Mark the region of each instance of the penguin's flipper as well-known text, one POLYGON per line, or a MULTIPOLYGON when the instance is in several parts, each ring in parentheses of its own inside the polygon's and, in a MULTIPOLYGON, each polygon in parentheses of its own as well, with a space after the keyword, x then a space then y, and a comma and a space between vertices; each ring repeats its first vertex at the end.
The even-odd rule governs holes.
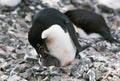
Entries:
POLYGON ((72 24, 67 24, 67 27, 66 27, 70 36, 73 41, 73 42, 75 45, 77 49, 81 49, 81 45, 80 45, 78 40, 77 35, 75 32, 75 30, 72 24))
POLYGON ((73 26, 74 25, 70 25, 73 27, 67 26, 67 29, 71 38, 72 39, 74 44, 75 44, 76 47, 78 52, 80 52, 88 48, 92 45, 91 43, 84 46, 81 46, 77 37, 77 35, 73 26))

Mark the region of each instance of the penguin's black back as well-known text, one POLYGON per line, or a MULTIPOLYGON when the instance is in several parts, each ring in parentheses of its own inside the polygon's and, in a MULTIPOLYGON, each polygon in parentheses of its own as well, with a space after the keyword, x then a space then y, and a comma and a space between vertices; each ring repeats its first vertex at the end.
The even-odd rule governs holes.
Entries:
POLYGON ((93 12, 81 9, 75 9, 77 10, 72 10, 68 11, 65 13, 77 27, 81 27, 85 32, 89 34, 90 33, 94 33, 92 32, 97 33, 101 31, 99 30, 105 29, 109 30, 109 28, 108 28, 106 23, 105 22, 104 18, 100 15, 93 12))
POLYGON ((91 11, 81 9, 77 9, 75 10, 70 10, 66 12, 65 11, 65 15, 67 15, 76 26, 81 28, 88 34, 93 33, 97 33, 101 35, 102 37, 103 35, 103 38, 111 42, 120 42, 116 40, 112 37, 110 30, 105 21, 103 17, 103 16, 91 11))

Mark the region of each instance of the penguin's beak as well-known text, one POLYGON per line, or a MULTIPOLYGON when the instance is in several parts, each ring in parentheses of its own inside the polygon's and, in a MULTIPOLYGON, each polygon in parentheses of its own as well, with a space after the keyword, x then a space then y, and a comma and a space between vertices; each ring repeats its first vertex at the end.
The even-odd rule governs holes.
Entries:
POLYGON ((40 49, 38 48, 36 48, 36 51, 39 56, 40 53, 40 49))
POLYGON ((40 48, 36 48, 36 51, 39 56, 40 56, 40 55, 44 57, 45 56, 50 53, 49 52, 49 51, 43 47, 38 47, 40 48))

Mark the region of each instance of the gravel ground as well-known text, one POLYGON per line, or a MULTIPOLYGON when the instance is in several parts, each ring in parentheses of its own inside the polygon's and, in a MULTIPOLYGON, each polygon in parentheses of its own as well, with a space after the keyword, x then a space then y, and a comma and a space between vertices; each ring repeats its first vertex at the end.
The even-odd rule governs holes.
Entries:
MULTIPOLYGON (((39 59, 35 56, 37 55, 35 51, 31 45, 29 43, 27 39, 29 29, 30 29, 32 23, 33 17, 39 10, 48 7, 53 7, 58 9, 62 12, 64 12, 68 10, 77 8, 81 8, 93 11, 99 14, 103 15, 108 25, 111 30, 112 34, 116 39, 120 40, 120 7, 114 8, 107 6, 107 4, 102 4, 101 2, 97 2, 96 0, 48 0, 26 0, 26 3, 20 3, 20 5, 12 11, 7 12, 1 9, 0 12, 0 81, 120 81, 120 44, 114 43, 110 43, 104 40, 98 42, 94 44, 89 48, 79 53, 81 57, 80 59, 75 59, 72 63, 71 65, 64 67, 53 67, 55 66, 46 67, 42 66, 39 62, 39 59)), ((79 39, 81 44, 85 44, 89 42, 94 42, 94 39, 87 40, 83 39, 79 39)), ((120 1, 116 3, 120 3, 120 1)))

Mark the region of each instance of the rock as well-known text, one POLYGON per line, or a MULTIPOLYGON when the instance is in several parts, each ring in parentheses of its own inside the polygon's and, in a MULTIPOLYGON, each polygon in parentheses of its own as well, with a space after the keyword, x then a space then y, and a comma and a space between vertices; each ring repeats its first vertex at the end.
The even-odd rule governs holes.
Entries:
POLYGON ((19 76, 15 75, 11 76, 10 76, 7 81, 29 81, 19 76))
POLYGON ((2 75, 1 77, 0 75, 0 80, 3 81, 7 80, 8 76, 9 75, 2 75))
POLYGON ((102 78, 103 74, 102 72, 97 69, 95 71, 95 78, 96 80, 100 80, 102 78))
POLYGON ((8 0, 1 0, 0 3, 2 6, 6 6, 13 7, 18 5, 21 1, 22 0, 13 0, 12 2, 8 0))
POLYGON ((111 8, 115 9, 119 9, 120 7, 119 3, 120 5, 120 1, 118 0, 98 0, 98 3, 104 5, 105 5, 111 8))
POLYGON ((103 62, 101 62, 97 61, 99 62, 94 62, 93 65, 95 68, 99 68, 101 66, 105 66, 105 63, 103 62))
POLYGON ((7 0, 0 0, 0 5, 2 6, 2 10, 5 11, 9 11, 14 10, 17 6, 18 5, 21 3, 21 0, 15 0, 11 1, 7 0))
POLYGON ((28 7, 32 10, 35 10, 35 7, 34 6, 30 6, 28 7))
POLYGON ((118 46, 114 45, 113 44, 110 50, 114 53, 116 53, 120 51, 120 47, 119 49, 118 46))
POLYGON ((84 79, 89 80, 89 76, 85 71, 82 76, 84 79))
POLYGON ((110 49, 111 45, 109 42, 105 41, 101 42, 98 42, 95 47, 97 48, 94 48, 98 51, 107 51, 105 50, 110 49))
POLYGON ((26 57, 26 59, 25 59, 28 63, 33 64, 37 64, 38 63, 38 59, 33 57, 26 57))
POLYGON ((87 73, 89 77, 89 81, 96 81, 95 77, 96 79, 95 74, 95 73, 93 69, 90 69, 87 73))
POLYGON ((28 78, 28 79, 32 76, 33 70, 31 69, 26 69, 25 72, 19 74, 20 76, 24 78, 28 78))
POLYGON ((81 8, 82 7, 89 10, 93 10, 93 6, 92 8, 93 4, 91 2, 93 1, 91 0, 71 0, 71 3, 78 8, 81 8))
MULTIPOLYGON (((43 66, 37 57, 37 55, 38 55, 33 47, 29 44, 28 39, 28 32, 30 28, 32 25, 33 18, 35 14, 39 12, 40 10, 48 7, 52 7, 57 9, 61 11, 63 13, 69 10, 78 8, 90 10, 104 16, 106 22, 109 27, 114 38, 120 40, 120 15, 119 6, 115 3, 120 1, 115 0, 112 4, 112 5, 116 4, 115 6, 108 6, 109 2, 113 1, 114 0, 109 0, 110 1, 106 4, 100 4, 101 1, 107 2, 108 0, 97 0, 99 1, 93 0, 42 0, 22 0, 21 4, 15 7, 14 11, 6 12, 0 10, 0 81, 52 81, 60 81, 58 80, 67 81, 89 81, 87 80, 94 81, 107 81, 105 80, 114 81, 119 81, 120 79, 120 44, 116 43, 110 43, 104 40, 99 39, 99 41, 95 43, 95 39, 86 40, 79 37, 80 43, 83 46, 89 43, 93 44, 87 49, 79 53, 80 57, 81 58, 76 58, 69 66, 63 67, 57 67, 53 66, 47 67, 43 66)), ((2 6, 1 4, 0 7, 2 6)))
POLYGON ((84 79, 80 79, 72 78, 65 76, 59 77, 61 76, 56 76, 52 78, 51 77, 50 81, 86 81, 84 79))
POLYGON ((0 14, 0 19, 2 19, 6 18, 6 15, 2 14, 0 14))
POLYGON ((25 16, 25 21, 31 22, 32 20, 32 14, 31 13, 27 13, 26 18, 25 16))
POLYGON ((55 8, 59 8, 59 4, 60 0, 50 0, 52 1, 47 0, 43 0, 41 1, 44 6, 54 7, 55 8))
POLYGON ((120 79, 120 77, 115 75, 114 74, 112 81, 119 81, 120 79))
POLYGON ((114 13, 114 9, 108 7, 104 5, 99 4, 98 6, 99 10, 100 8, 102 12, 110 13, 114 13))
POLYGON ((5 59, 8 58, 8 54, 7 56, 5 51, 4 53, 4 51, 0 49, 0 57, 5 59))
POLYGON ((120 59, 120 50, 117 54, 116 52, 116 58, 119 59, 120 59))
POLYGON ((37 5, 36 8, 40 10, 41 9, 42 9, 41 5, 37 5))
POLYGON ((19 59, 24 59, 25 55, 24 53, 20 53, 19 55, 18 53, 16 57, 19 59))
POLYGON ((93 60, 91 61, 100 62, 106 62, 107 60, 107 58, 103 56, 99 55, 98 56, 97 58, 96 55, 92 55, 92 56, 89 57, 93 60))
POLYGON ((0 58, 0 69, 3 69, 4 70, 8 63, 4 60, 6 59, 0 58))
POLYGON ((115 34, 118 40, 120 40, 120 28, 119 26, 115 32, 115 34))

